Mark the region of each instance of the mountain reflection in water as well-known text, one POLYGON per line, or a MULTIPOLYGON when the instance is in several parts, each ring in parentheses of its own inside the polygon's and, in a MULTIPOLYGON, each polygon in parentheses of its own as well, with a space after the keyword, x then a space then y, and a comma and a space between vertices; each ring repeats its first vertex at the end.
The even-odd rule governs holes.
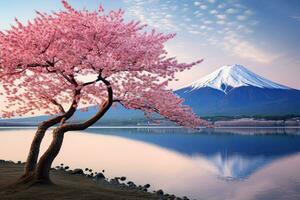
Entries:
MULTIPOLYGON (((56 165, 63 162, 73 167, 89 167, 97 171, 105 169, 108 177, 124 175, 140 184, 150 183, 153 189, 161 188, 167 191, 181 196, 186 195, 192 198, 202 199, 262 199, 282 197, 286 199, 298 199, 300 195, 300 178, 297 167, 300 163, 300 129, 223 129, 195 131, 177 128, 173 129, 145 128, 93 128, 83 132, 75 132, 66 134, 65 140, 61 153, 55 161, 56 165)), ((25 160, 26 156, 34 131, 33 129, 22 130, 14 129, 0 129, 0 159, 25 160)), ((43 151, 51 139, 52 135, 48 134, 42 147, 43 151)))
POLYGON ((199 131, 190 130, 178 128, 169 129, 149 128, 136 128, 108 129, 105 128, 101 129, 89 129, 88 132, 95 133, 101 132, 106 134, 129 138, 153 144, 191 156, 199 156, 204 157, 214 163, 219 169, 219 177, 231 179, 241 179, 248 176, 259 168, 277 158, 295 153, 300 152, 300 129, 294 128, 284 129, 286 128, 224 128, 212 130, 208 129, 203 129, 199 131))

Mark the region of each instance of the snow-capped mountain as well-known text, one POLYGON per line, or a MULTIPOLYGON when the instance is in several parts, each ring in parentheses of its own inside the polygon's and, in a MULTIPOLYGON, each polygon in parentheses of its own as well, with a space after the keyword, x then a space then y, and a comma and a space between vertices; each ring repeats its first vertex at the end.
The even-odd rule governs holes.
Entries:
POLYGON ((207 116, 220 115, 224 116, 261 115, 275 115, 300 114, 300 91, 295 89, 278 84, 254 73, 249 70, 244 66, 235 64, 222 67, 208 75, 190 84, 183 88, 176 91, 179 96, 185 99, 185 104, 191 106, 196 113, 201 116, 207 116))
POLYGON ((216 89, 224 92, 225 93, 234 88, 245 86, 252 86, 260 88, 279 89, 290 89, 290 88, 273 82, 262 77, 252 72, 243 66, 236 64, 234 65, 230 65, 224 66, 215 71, 208 75, 194 82, 187 87, 192 87, 192 90, 199 89, 199 88, 208 87, 216 89))

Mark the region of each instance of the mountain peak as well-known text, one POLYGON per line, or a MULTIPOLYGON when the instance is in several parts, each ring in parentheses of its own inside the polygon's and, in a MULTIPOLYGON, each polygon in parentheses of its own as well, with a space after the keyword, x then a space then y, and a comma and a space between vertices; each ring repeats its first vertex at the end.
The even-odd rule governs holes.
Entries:
POLYGON ((227 94, 232 88, 236 88, 244 86, 252 86, 261 88, 278 89, 291 89, 287 87, 276 83, 266 79, 252 72, 243 66, 238 64, 230 65, 223 66, 210 74, 198 80, 187 86, 193 89, 190 90, 200 89, 198 88, 208 87, 216 89, 221 91, 227 94))

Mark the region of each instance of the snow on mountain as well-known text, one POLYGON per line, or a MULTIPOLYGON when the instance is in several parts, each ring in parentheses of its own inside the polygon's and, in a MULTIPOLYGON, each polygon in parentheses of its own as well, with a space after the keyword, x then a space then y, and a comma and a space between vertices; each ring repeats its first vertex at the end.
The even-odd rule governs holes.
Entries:
POLYGON ((230 65, 224 66, 208 75, 200 79, 185 87, 190 87, 191 91, 197 89, 207 87, 213 88, 222 91, 226 93, 232 89, 232 88, 236 88, 244 86, 252 86, 260 88, 279 89, 291 89, 291 88, 275 83, 260 76, 252 72, 243 66, 236 64, 234 65, 230 65))

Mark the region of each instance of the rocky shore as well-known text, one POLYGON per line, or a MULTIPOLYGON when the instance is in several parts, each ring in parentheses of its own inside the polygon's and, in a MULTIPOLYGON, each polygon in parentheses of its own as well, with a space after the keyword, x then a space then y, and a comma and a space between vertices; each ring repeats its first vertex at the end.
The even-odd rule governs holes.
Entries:
POLYGON ((151 189, 151 184, 140 185, 129 180, 124 176, 109 178, 105 177, 105 169, 100 172, 96 172, 89 168, 82 169, 78 168, 71 169, 69 166, 62 164, 51 169, 51 176, 55 184, 52 186, 33 186, 32 188, 20 189, 19 188, 13 189, 4 189, 6 184, 13 183, 21 174, 23 169, 24 163, 20 161, 16 162, 10 161, 0 160, 0 195, 1 199, 58 199, 115 199, 150 199, 173 200, 189 200, 186 196, 182 197, 178 197, 172 194, 165 193, 162 189, 155 191, 151 189), (58 187, 63 194, 59 194, 57 191, 58 187), (35 191, 35 194, 30 193, 31 189, 35 191), (80 192, 78 195, 78 188, 80 192))

